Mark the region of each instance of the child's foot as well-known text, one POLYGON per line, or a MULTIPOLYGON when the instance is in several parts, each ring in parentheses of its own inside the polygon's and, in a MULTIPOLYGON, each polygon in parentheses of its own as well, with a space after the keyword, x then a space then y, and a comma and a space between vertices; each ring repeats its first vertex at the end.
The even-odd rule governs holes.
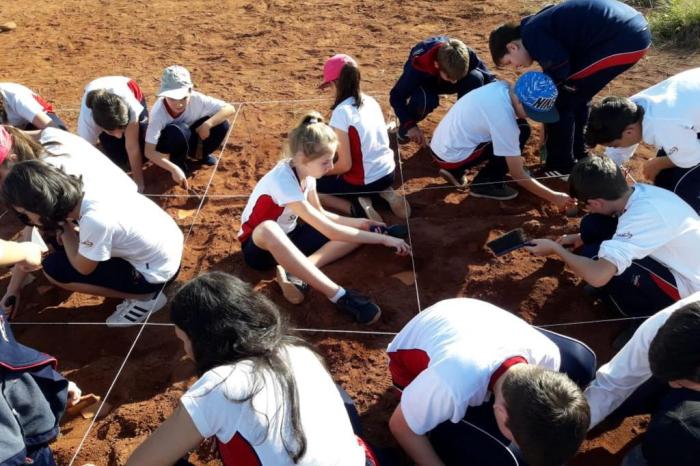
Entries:
POLYGON ((466 174, 461 177, 459 181, 457 179, 451 172, 445 169, 439 169, 439 175, 449 183, 459 188, 466 188, 468 180, 467 179, 466 174))
POLYGON ((515 189, 502 182, 488 182, 483 184, 475 183, 470 186, 470 196, 481 198, 485 198, 499 200, 509 200, 518 196, 519 192, 515 189))
POLYGON ((309 285, 293 275, 287 273, 283 267, 278 265, 276 268, 276 280, 282 291, 284 297, 292 304, 299 304, 303 302, 308 291, 309 285))
POLYGON ((164 307, 167 302, 167 298, 161 290, 154 298, 147 300, 142 300, 126 299, 116 307, 116 311, 106 319, 106 324, 110 327, 124 327, 138 324, 143 322, 150 313, 155 313, 164 307))
POLYGON ((406 219, 411 216, 411 211, 410 206, 403 195, 398 194, 395 190, 391 189, 380 193, 380 195, 389 205, 392 212, 398 217, 402 219, 406 219))
POLYGON ((346 289, 345 294, 336 302, 336 306, 342 311, 353 317, 356 322, 367 325, 375 323, 381 317, 381 310, 378 305, 373 302, 367 297, 354 290, 346 289))

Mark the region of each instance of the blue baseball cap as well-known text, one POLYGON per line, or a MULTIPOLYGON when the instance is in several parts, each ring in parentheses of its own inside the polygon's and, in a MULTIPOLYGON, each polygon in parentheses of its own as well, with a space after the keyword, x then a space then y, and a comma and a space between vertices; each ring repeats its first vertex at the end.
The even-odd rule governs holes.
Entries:
POLYGON ((529 118, 535 121, 545 123, 552 123, 559 120, 559 114, 555 107, 555 103, 558 95, 558 90, 551 78, 542 72, 529 71, 521 75, 516 82, 514 88, 514 92, 523 106, 529 118))

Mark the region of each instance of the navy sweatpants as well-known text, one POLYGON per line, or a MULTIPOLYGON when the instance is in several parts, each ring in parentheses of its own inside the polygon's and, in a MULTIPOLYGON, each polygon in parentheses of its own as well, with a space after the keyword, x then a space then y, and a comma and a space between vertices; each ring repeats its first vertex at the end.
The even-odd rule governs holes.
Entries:
MULTIPOLYGON (((676 167, 665 169, 659 172, 653 183, 657 186, 666 189, 675 193, 685 201, 700 215, 700 164, 693 167, 687 168, 676 167)), ((657 152, 657 157, 661 157, 666 156, 665 151, 661 150, 657 152)))
MULTIPOLYGON (((186 174, 190 172, 187 162, 187 157, 194 155, 200 139, 196 129, 205 121, 211 117, 209 115, 201 118, 189 126, 183 123, 172 123, 165 126, 162 131, 156 147, 156 151, 170 156, 170 160, 181 168, 186 174)), ((222 143, 229 129, 230 125, 228 121, 225 121, 211 129, 209 137, 202 141, 203 148, 202 155, 205 158, 210 154, 217 150, 222 143)))
MULTIPOLYGON (((456 94, 460 97, 473 90, 487 83, 492 79, 490 75, 486 75, 476 68, 456 83, 451 83, 447 81, 441 80, 435 86, 422 86, 417 88, 410 97, 407 104, 412 114, 411 120, 417 122, 424 119, 439 106, 440 99, 440 95, 456 94)), ((400 136, 406 136, 404 128, 400 130, 400 136)))
POLYGON ((586 155, 586 150, 583 136, 589 113, 591 99, 616 77, 631 67, 644 56, 651 43, 651 34, 648 28, 643 31, 623 37, 618 37, 606 46, 594 51, 579 63, 573 58, 570 69, 575 70, 563 85, 559 86, 559 95, 555 104, 560 116, 559 122, 545 124, 546 144, 546 169, 569 173, 576 161, 586 155))
MULTIPOLYGON (((668 268, 652 258, 648 256, 641 259, 635 259, 629 267, 619 275, 614 276, 608 283, 599 289, 609 297, 612 305, 624 316, 646 316, 651 315, 667 307, 677 301, 679 297, 675 279, 668 268)), ((579 254, 596 259, 601 242, 613 237, 617 227, 617 219, 612 217, 599 214, 587 214, 581 221, 580 232, 584 245, 579 254)))

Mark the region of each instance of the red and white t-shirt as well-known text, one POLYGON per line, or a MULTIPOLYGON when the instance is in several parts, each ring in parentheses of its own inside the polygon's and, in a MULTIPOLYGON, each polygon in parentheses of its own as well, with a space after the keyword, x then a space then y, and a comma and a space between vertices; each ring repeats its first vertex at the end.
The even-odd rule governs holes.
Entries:
POLYGON ((316 190, 316 180, 312 177, 306 177, 303 183, 298 178, 288 159, 281 161, 257 183, 242 214, 241 223, 241 229, 238 234, 238 238, 242 242, 246 241, 259 224, 268 220, 276 221, 285 233, 289 233, 297 226, 297 215, 289 208, 285 206, 290 203, 308 200, 309 193, 316 190))
MULTIPOLYGON (((243 361, 234 365, 220 366, 205 373, 187 392, 181 399, 182 404, 190 416, 202 437, 216 437, 223 464, 241 466, 294 466, 284 446, 284 440, 291 445, 293 441, 289 422, 284 422, 284 395, 270 372, 259 373, 262 378, 261 389, 250 401, 240 402, 234 401, 249 396, 254 386, 253 366, 249 361, 243 361)), ((298 393, 300 421, 307 440, 307 450, 296 466, 365 466, 365 451, 354 434, 341 397, 330 376, 317 357, 305 347, 287 346, 286 351, 298 393)))
POLYGON ((383 114, 381 108, 374 98, 364 94, 362 95, 363 103, 359 108, 355 106, 355 101, 354 97, 347 98, 334 109, 330 120, 329 125, 342 131, 348 133, 352 163, 350 170, 342 175, 343 179, 350 184, 362 186, 369 184, 391 173, 395 170, 394 154, 389 145, 389 139, 383 114))
POLYGON ((387 347, 394 384, 404 387, 401 400, 401 406, 406 422, 414 433, 421 436, 447 420, 455 423, 463 419, 469 406, 479 406, 491 398, 489 386, 492 378, 505 363, 524 362, 551 370, 559 370, 560 354, 556 345, 536 329, 520 318, 489 303, 474 299, 456 298, 439 302, 420 313, 407 324, 387 347))
POLYGON ((77 129, 77 134, 93 145, 97 143, 99 134, 104 130, 95 123, 92 114, 92 110, 86 106, 86 96, 90 91, 103 89, 122 98, 126 103, 129 110, 129 114, 130 122, 137 121, 144 108, 140 101, 143 99, 143 93, 135 81, 127 77, 119 76, 108 76, 95 79, 86 86, 84 92, 81 103, 81 107, 77 129))
POLYGON ((22 129, 32 122, 37 115, 46 112, 54 112, 51 104, 46 101, 27 87, 16 83, 4 82, 0 84, 0 96, 3 100, 9 126, 10 125, 22 129))
POLYGON ((189 101, 184 111, 180 114, 176 116, 172 115, 166 104, 165 98, 162 97, 158 99, 151 110, 145 140, 148 143, 156 145, 160 137, 161 132, 168 124, 175 123, 183 123, 189 126, 193 124, 198 120, 204 117, 210 117, 214 115, 226 105, 224 101, 208 96, 196 91, 192 91, 190 95, 189 101))

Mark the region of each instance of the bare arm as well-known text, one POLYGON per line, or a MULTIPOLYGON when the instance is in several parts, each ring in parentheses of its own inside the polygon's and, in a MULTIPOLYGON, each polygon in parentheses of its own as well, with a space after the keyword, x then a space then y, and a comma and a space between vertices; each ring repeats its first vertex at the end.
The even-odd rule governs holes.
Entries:
POLYGON ((57 127, 51 119, 44 111, 40 113, 36 114, 31 123, 38 129, 43 129, 50 126, 57 127))
POLYGON ((564 248, 564 246, 548 239, 535 239, 530 242, 534 244, 525 248, 536 255, 543 256, 554 254, 559 256, 574 272, 592 286, 597 287, 601 287, 608 283, 617 272, 617 267, 610 262, 604 259, 593 260, 584 256, 580 256, 573 253, 564 248))
POLYGON ((654 181, 659 172, 665 169, 677 167, 669 157, 656 157, 649 160, 644 164, 643 169, 644 174, 648 181, 654 181))
POLYGON ((209 137, 211 128, 217 126, 233 116, 235 112, 235 108, 231 104, 227 104, 209 118, 202 123, 196 130, 200 138, 203 140, 207 139, 209 137))
POLYGON ((61 235, 61 239, 68 259, 71 264, 77 271, 83 275, 88 275, 95 270, 99 262, 88 259, 83 256, 78 252, 79 242, 79 237, 72 225, 66 224, 63 232, 61 235))
POLYGON ((192 419, 182 405, 178 405, 174 412, 136 449, 127 461, 127 466, 171 466, 191 450, 199 445, 204 439, 199 433, 192 419))
POLYGON ((555 191, 545 186, 538 181, 530 177, 524 170, 524 161, 522 156, 507 156, 506 160, 509 172, 513 179, 521 186, 530 192, 539 197, 556 205, 561 208, 574 203, 568 194, 555 191))
POLYGON ((156 150, 156 145, 151 143, 145 143, 145 154, 147 158, 160 167, 171 173, 173 180, 179 185, 186 189, 188 189, 187 179, 185 173, 175 164, 169 160, 169 155, 161 153, 156 150))
POLYGON ((125 144, 130 166, 132 172, 132 176, 138 187, 138 191, 143 192, 144 188, 143 167, 142 169, 143 157, 139 141, 139 137, 140 127, 138 121, 132 121, 127 126, 125 130, 125 144))
POLYGON ((419 466, 444 466, 444 464, 435 451, 426 435, 419 435, 414 433, 407 424, 400 405, 395 410, 390 419, 389 424, 390 429, 395 438, 405 451, 413 460, 419 466))

